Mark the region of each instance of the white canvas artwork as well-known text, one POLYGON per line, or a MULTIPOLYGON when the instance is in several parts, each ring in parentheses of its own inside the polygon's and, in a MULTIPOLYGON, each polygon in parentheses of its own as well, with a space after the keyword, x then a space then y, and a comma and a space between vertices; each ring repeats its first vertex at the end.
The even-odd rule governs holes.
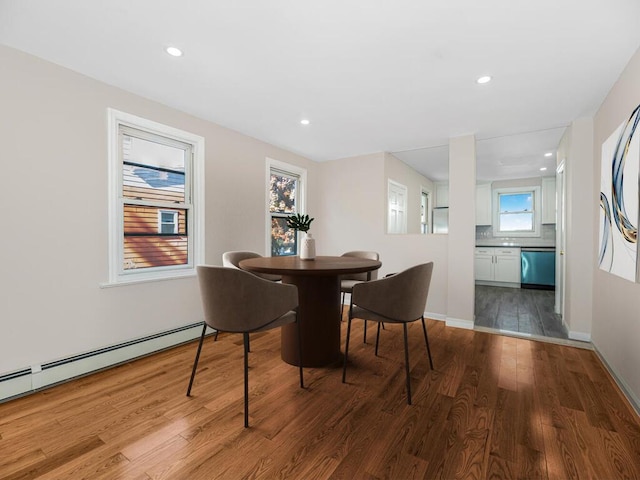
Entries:
POLYGON ((633 282, 637 282, 638 260, 637 243, 639 203, 640 129, 636 129, 640 119, 639 115, 640 106, 634 110, 629 119, 621 124, 602 145, 600 208, 600 236, 599 267, 604 270, 633 282))

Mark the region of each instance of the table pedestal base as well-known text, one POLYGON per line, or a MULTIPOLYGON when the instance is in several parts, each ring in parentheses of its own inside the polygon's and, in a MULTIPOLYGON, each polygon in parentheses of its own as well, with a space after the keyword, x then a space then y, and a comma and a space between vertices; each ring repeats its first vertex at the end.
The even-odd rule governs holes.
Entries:
MULTIPOLYGON (((339 276, 333 276, 282 276, 282 282, 296 285, 298 289, 299 306, 298 317, 300 322, 302 339, 302 367, 322 367, 338 362, 342 357, 340 346, 340 285, 339 276)), ((281 358, 286 362, 293 365, 299 366, 297 325, 291 324, 281 328, 281 358)))

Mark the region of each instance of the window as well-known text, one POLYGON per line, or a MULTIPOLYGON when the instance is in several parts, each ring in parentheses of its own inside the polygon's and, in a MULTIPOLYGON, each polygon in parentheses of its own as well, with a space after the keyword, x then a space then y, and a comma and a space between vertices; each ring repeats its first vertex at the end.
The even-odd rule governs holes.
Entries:
POLYGON ((203 257, 203 178, 204 139, 182 131, 110 109, 109 113, 110 218, 110 282, 115 284, 195 274, 195 266, 203 257))
POLYGON ((178 234, 178 212, 174 211, 158 210, 158 233, 162 235, 163 234, 171 234, 173 235, 178 234))
POLYGON ((306 178, 306 170, 267 158, 268 188, 268 251, 274 256, 297 255, 298 249, 296 231, 287 227, 287 218, 291 215, 297 213, 303 213, 304 197, 304 185, 306 178))
POLYGON ((528 188, 512 188, 496 189, 494 195, 497 208, 494 213, 495 217, 494 226, 494 235, 499 236, 539 236, 540 226, 540 187, 530 187, 528 188))
POLYGON ((424 189, 421 189, 421 193, 420 218, 421 218, 420 231, 423 234, 427 234, 431 232, 429 230, 431 211, 430 192, 424 189))

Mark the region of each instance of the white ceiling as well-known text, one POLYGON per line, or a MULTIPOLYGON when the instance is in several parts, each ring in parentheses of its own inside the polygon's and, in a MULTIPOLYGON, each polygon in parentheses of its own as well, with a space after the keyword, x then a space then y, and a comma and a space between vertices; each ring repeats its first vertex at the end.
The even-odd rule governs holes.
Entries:
MULTIPOLYGON (((487 163, 517 171, 517 162, 537 162, 542 152, 555 147, 563 129, 574 119, 594 113, 640 43, 640 0, 321 0, 191 0, 183 2, 164 0, 0 0, 0 42, 92 77, 319 161, 381 151, 395 152, 445 145, 452 136, 476 134, 479 159, 486 145, 487 163), (527 149, 516 149, 507 155, 498 146, 512 143, 525 133, 541 132, 523 137, 531 142, 527 149), (186 54, 174 59, 163 51, 167 45, 179 46, 186 54), (483 86, 475 83, 476 77, 491 74, 494 81, 483 86), (298 122, 304 117, 312 122, 306 127, 298 122)), ((423 161, 413 166, 426 173, 429 165, 423 161)))

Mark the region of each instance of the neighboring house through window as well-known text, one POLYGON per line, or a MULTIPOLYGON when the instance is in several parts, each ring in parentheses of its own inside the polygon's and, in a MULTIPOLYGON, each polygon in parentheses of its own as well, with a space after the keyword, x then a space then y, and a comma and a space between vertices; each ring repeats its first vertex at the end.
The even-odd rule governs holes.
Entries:
POLYGON ((268 195, 267 206, 268 220, 267 249, 272 256, 297 255, 298 249, 296 231, 287 227, 287 217, 297 213, 304 213, 304 191, 306 180, 306 170, 295 166, 267 158, 267 189, 268 195))
POLYGON ((203 178, 204 138, 114 110, 109 109, 110 145, 110 283, 118 283, 195 274, 195 265, 203 260, 203 178))

